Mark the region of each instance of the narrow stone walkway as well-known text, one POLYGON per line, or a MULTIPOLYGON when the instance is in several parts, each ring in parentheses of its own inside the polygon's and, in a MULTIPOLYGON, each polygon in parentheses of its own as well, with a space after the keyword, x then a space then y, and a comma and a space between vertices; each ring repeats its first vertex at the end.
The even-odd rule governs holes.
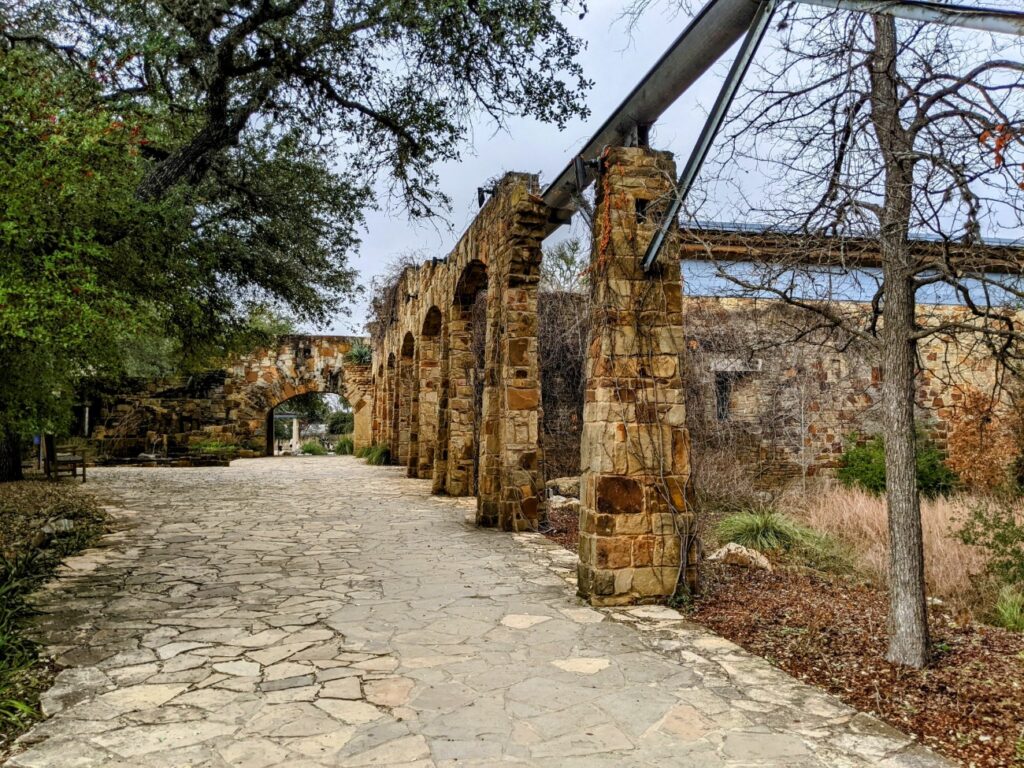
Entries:
POLYGON ((340 457, 247 460, 226 468, 91 470, 90 487, 117 507, 128 524, 102 547, 72 561, 68 576, 40 596, 40 634, 65 669, 43 701, 50 718, 28 733, 9 767, 336 766, 446 767, 451 766, 700 766, 803 766, 917 768, 947 765, 902 735, 795 680, 662 607, 599 612, 580 604, 571 591, 573 557, 536 535, 513 536, 466 525, 472 502, 429 496, 429 482, 406 479, 401 471, 340 457))

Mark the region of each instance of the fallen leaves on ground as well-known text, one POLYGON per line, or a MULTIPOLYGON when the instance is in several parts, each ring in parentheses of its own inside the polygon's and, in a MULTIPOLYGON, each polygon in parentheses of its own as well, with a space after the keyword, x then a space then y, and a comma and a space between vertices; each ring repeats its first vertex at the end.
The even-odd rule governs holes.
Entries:
POLYGON ((761 572, 708 563, 704 569, 704 594, 694 602, 691 618, 803 680, 830 691, 855 708, 870 713, 915 736, 926 746, 979 768, 1024 767, 1024 635, 978 624, 959 624, 937 609, 930 614, 934 655, 930 666, 922 671, 892 665, 885 661, 887 642, 887 595, 868 586, 807 572, 761 572))
POLYGON ((548 511, 546 524, 541 526, 541 531, 544 535, 570 551, 578 552, 578 535, 579 513, 562 510, 548 511))

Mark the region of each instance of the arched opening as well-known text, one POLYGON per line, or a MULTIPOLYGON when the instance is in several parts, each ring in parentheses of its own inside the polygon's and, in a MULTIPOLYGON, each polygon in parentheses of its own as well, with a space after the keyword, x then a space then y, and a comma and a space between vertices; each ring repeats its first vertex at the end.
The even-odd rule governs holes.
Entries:
POLYGON ((267 456, 294 455, 303 451, 304 446, 313 446, 312 450, 331 451, 339 435, 332 433, 332 422, 334 426, 343 425, 347 414, 350 425, 352 415, 351 410, 341 393, 329 382, 312 382, 289 391, 282 399, 275 399, 272 406, 267 409, 264 426, 267 456))
POLYGON ((417 432, 418 444, 415 458, 415 476, 422 478, 433 478, 438 429, 441 381, 440 356, 441 337, 443 322, 442 313, 438 307, 432 305, 426 313, 421 331, 419 350, 418 383, 418 428, 417 432))
POLYGON ((403 338, 400 354, 398 376, 398 390, 399 430, 397 446, 397 460, 399 464, 408 467, 413 467, 415 463, 412 457, 416 450, 417 433, 418 427, 416 386, 417 382, 415 356, 415 340, 411 332, 407 332, 403 338))
POLYGON ((449 315, 447 340, 448 344, 447 413, 446 490, 453 495, 474 495, 477 491, 480 400, 478 393, 482 393, 482 361, 478 360, 480 344, 474 345, 474 336, 486 331, 474 309, 481 294, 485 292, 487 284, 487 267, 482 261, 472 260, 464 269, 458 281, 449 315))

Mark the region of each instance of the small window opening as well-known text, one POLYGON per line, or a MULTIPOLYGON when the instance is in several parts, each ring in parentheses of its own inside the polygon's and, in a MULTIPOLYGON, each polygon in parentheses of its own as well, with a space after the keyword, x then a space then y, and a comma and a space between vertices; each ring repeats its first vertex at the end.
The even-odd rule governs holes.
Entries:
POLYGON ((647 221, 648 217, 648 207, 650 201, 639 198, 635 200, 635 211, 637 223, 643 223, 647 221))
POLYGON ((730 405, 735 375, 731 372, 716 372, 715 379, 716 417, 718 421, 725 421, 729 419, 730 411, 730 405))

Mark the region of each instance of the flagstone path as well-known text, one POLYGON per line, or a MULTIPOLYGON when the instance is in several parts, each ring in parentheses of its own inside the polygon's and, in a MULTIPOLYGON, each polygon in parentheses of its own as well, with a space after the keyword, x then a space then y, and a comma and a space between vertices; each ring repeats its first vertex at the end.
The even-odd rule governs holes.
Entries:
POLYGON ((101 547, 72 560, 67 576, 40 595, 39 633, 64 669, 43 701, 49 718, 26 735, 8 766, 20 768, 230 766, 378 766, 430 768, 500 766, 624 767, 629 766, 740 766, 930 768, 948 765, 901 734, 790 677, 663 607, 597 611, 583 605, 572 594, 574 556, 540 537, 475 529, 464 520, 473 502, 429 496, 429 482, 406 479, 398 468, 369 467, 350 457, 250 459, 227 468, 90 470, 90 488, 110 503, 125 526, 101 547))

